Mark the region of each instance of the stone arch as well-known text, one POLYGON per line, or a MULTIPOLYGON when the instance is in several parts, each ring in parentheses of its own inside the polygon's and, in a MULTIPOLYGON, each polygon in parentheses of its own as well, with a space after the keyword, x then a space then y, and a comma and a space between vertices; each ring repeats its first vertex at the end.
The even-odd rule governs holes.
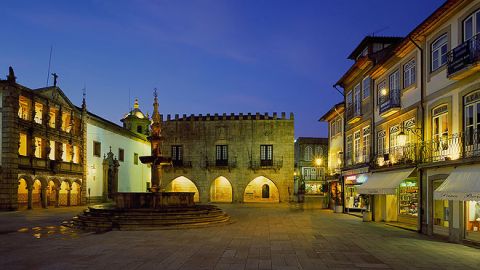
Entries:
POLYGON ((17 199, 18 207, 19 209, 23 209, 28 207, 28 200, 29 202, 28 195, 29 191, 28 188, 30 185, 26 179, 22 176, 20 176, 18 180, 18 188, 17 199))
POLYGON ((46 191, 46 194, 47 206, 57 206, 57 202, 58 196, 57 196, 60 186, 58 179, 53 178, 49 178, 51 179, 48 179, 48 183, 46 191))
POLYGON ((68 180, 64 179, 63 179, 60 184, 59 195, 59 200, 58 205, 61 206, 68 206, 69 204, 69 199, 70 183, 68 180))
POLYGON ((246 187, 244 193, 244 202, 280 202, 279 191, 276 185, 273 181, 268 178, 264 176, 258 176, 251 181, 246 187))
POLYGON ((25 180, 27 185, 27 189, 31 187, 33 183, 33 176, 29 175, 20 175, 18 178, 18 180, 23 179, 25 180))
POLYGON ((212 181, 210 185, 210 201, 213 202, 232 202, 233 200, 233 190, 231 182, 225 177, 223 176, 219 176, 212 180, 212 181))
POLYGON ((195 203, 200 201, 200 197, 199 190, 197 186, 193 181, 188 178, 184 176, 179 176, 174 179, 167 185, 165 190, 168 192, 195 192, 194 199, 195 203))
POLYGON ((80 185, 78 180, 74 180, 71 184, 70 197, 70 205, 73 206, 80 205, 81 203, 81 198, 80 200, 81 192, 81 182, 80 185))
POLYGON ((42 206, 42 187, 44 187, 41 180, 37 178, 35 178, 34 182, 33 180, 32 190, 31 188, 32 195, 31 197, 32 203, 31 203, 33 208, 41 208, 42 206))

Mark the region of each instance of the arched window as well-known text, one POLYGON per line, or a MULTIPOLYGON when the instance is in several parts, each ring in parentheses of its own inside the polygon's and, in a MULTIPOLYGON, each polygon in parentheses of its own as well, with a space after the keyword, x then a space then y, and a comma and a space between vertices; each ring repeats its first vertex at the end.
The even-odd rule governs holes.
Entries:
POLYGON ((268 184, 264 184, 262 187, 262 198, 268 198, 270 197, 269 190, 270 188, 268 184))
POLYGON ((142 126, 138 125, 140 126, 137 126, 137 133, 142 133, 142 126))
POLYGON ((448 46, 448 38, 447 34, 444 34, 438 38, 432 43, 431 48, 431 70, 432 72, 436 70, 442 66, 446 64, 447 60, 448 46))
POLYGON ((311 146, 306 146, 305 149, 304 156, 304 160, 309 161, 311 161, 313 158, 313 150, 311 146))

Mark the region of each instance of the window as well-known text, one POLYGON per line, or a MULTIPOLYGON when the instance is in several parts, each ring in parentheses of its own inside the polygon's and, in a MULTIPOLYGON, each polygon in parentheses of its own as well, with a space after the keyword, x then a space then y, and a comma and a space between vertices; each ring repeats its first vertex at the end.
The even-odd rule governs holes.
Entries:
POLYGON ((331 135, 329 136, 334 137, 336 134, 336 120, 334 120, 331 122, 331 126, 330 131, 331 135))
POLYGON ((336 126, 337 134, 340 133, 342 133, 343 128, 342 123, 342 119, 343 118, 339 117, 337 119, 337 124, 336 126))
POLYGON ((469 40, 474 36, 480 33, 480 10, 477 10, 463 21, 463 40, 464 42, 469 40))
POLYGON ((34 156, 37 158, 42 158, 42 138, 36 137, 35 138, 35 151, 34 156))
POLYGON ((31 101, 27 98, 23 96, 20 96, 19 99, 19 109, 18 114, 19 118, 23 119, 24 120, 30 120, 31 114, 31 101))
POLYGON ((357 84, 354 88, 354 109, 355 115, 360 115, 361 111, 361 88, 360 84, 357 84))
POLYGON ((378 131, 377 142, 377 149, 378 155, 382 155, 385 154, 385 142, 386 144, 385 135, 385 131, 380 131, 379 133, 378 131))
POLYGON ((56 146, 55 141, 51 140, 50 139, 49 146, 49 159, 51 160, 55 160, 56 146))
POLYGON ((120 148, 118 150, 118 157, 119 161, 124 162, 124 149, 120 148))
POLYGON ((49 113, 49 122, 48 124, 50 128, 55 128, 56 123, 56 119, 57 111, 55 108, 50 108, 49 113))
POLYGON ((19 155, 23 156, 27 156, 28 152, 27 149, 27 134, 23 133, 20 133, 19 136, 19 155))
POLYGON ((353 100, 352 91, 349 91, 346 96, 346 105, 348 108, 350 104, 351 105, 353 102, 353 100))
POLYGON ((71 131, 72 125, 72 120, 71 113, 69 112, 62 112, 62 124, 61 128, 63 132, 64 131, 68 133, 71 131))
POLYGON ((74 163, 79 164, 80 162, 80 147, 78 146, 73 146, 73 161, 74 163))
POLYGON ((43 105, 41 103, 35 102, 35 115, 34 119, 35 123, 40 124, 42 124, 43 114, 43 105))
POLYGON ((412 85, 416 82, 416 74, 415 59, 412 59, 412 60, 405 64, 404 67, 404 88, 406 88, 412 85))
POLYGON ((306 146, 305 149, 304 156, 304 160, 307 161, 312 161, 313 159, 313 150, 311 146, 306 146))
POLYGON ((352 135, 348 135, 350 136, 347 136, 346 153, 346 165, 351 165, 352 163, 352 147, 353 139, 352 135))
POLYGON ((371 83, 370 77, 365 77, 362 82, 363 98, 364 99, 369 97, 370 95, 370 87, 371 83))
POLYGON ((400 129, 399 125, 396 125, 390 128, 389 139, 389 151, 387 152, 392 152, 398 146, 398 142, 397 138, 400 131, 400 129))
POLYGON ((303 180, 316 180, 317 177, 316 168, 312 167, 302 167, 302 172, 303 180))
POLYGON ((99 157, 101 156, 101 143, 96 141, 93 141, 93 155, 99 157))
POLYGON ((360 151, 360 140, 361 138, 360 131, 358 131, 354 133, 354 159, 355 163, 360 163, 361 161, 360 156, 361 158, 360 151))
POLYGON ((400 88, 399 71, 397 70, 390 74, 389 79, 389 89, 388 93, 389 92, 396 90, 399 90, 400 88))
POLYGON ((381 104, 383 100, 385 100, 386 97, 388 92, 386 88, 386 81, 384 80, 377 85, 377 92, 378 104, 381 104))
POLYGON ((448 39, 447 34, 444 34, 433 42, 431 46, 431 70, 432 72, 436 70, 442 66, 446 64, 447 60, 448 44, 448 39))
POLYGON ((363 161, 366 162, 370 161, 370 139, 370 126, 363 128, 363 147, 362 151, 363 157, 363 161))
POLYGON ((219 166, 227 166, 228 164, 228 145, 217 145, 216 148, 216 165, 219 166))
POLYGON ((73 146, 69 144, 64 144, 62 145, 63 149, 62 160, 66 162, 72 162, 73 160, 73 155, 74 153, 73 146))
POLYGON ((320 145, 316 145, 318 146, 315 146, 315 154, 317 157, 321 157, 323 154, 323 150, 321 146, 320 145))
POLYGON ((142 126, 138 125, 137 128, 137 133, 140 133, 141 135, 142 131, 142 126))
POLYGON ((466 155, 470 156, 473 155, 477 155, 480 148, 480 138, 478 130, 480 130, 480 92, 476 92, 465 97, 465 121, 464 125, 465 137, 465 146, 466 155))
POLYGON ((133 158, 134 162, 134 165, 138 165, 139 156, 138 153, 134 153, 134 160, 133 158))
POLYGON ((171 155, 172 161, 174 165, 179 165, 183 164, 183 147, 180 145, 172 145, 171 148, 171 155))
POLYGON ((272 166, 273 164, 273 145, 261 145, 260 148, 260 160, 261 166, 272 166))

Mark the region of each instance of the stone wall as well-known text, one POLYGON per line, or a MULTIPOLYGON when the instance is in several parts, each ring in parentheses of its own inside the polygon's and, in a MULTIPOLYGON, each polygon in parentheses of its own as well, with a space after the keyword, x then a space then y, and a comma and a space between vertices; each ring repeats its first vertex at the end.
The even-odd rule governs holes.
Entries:
MULTIPOLYGON (((288 202, 293 194, 294 150, 294 119, 292 113, 288 119, 283 112, 280 117, 276 113, 272 115, 256 113, 256 114, 190 115, 176 116, 172 118, 169 114, 163 123, 162 134, 166 139, 163 144, 162 151, 163 155, 171 156, 172 145, 181 145, 183 150, 183 164, 165 168, 162 183, 163 188, 169 189, 169 184, 177 177, 184 176, 194 183, 199 192, 201 202, 210 202, 210 191, 212 184, 217 177, 223 176, 231 183, 233 195, 233 202, 243 202, 245 190, 251 181, 262 176, 272 181, 275 187, 271 187, 272 193, 276 186, 279 194, 276 201, 288 202), (260 145, 273 145, 273 163, 264 166, 260 163, 260 145), (228 163, 223 166, 216 166, 216 145, 228 145, 228 163)), ((262 198, 257 201, 272 201, 267 198, 262 198)), ((264 183, 269 182, 262 178, 264 183)))

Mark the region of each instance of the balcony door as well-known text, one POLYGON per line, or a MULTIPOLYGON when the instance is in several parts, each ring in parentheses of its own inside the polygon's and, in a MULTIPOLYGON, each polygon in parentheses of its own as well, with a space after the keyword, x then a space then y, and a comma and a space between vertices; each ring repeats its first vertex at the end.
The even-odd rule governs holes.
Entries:
POLYGON ((469 157, 472 156, 478 156, 480 153, 480 139, 479 135, 478 130, 480 130, 480 93, 476 92, 466 97, 465 113, 465 155, 469 157))
POLYGON ((448 139, 448 114, 447 105, 441 105, 433 110, 433 130, 432 135, 433 143, 432 147, 433 153, 432 157, 434 161, 444 160, 448 155, 449 144, 448 139))
POLYGON ((480 33, 480 10, 477 10, 464 20, 463 25, 463 36, 464 42, 469 40, 476 35, 480 33))

